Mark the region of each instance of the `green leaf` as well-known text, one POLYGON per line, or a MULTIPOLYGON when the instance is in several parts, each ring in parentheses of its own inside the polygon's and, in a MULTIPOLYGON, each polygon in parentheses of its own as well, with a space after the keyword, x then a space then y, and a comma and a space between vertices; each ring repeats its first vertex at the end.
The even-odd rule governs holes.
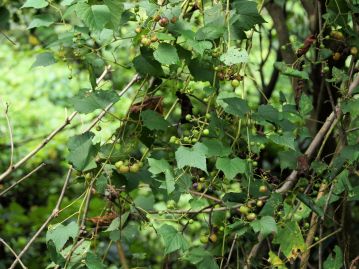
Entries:
POLYGON ((335 254, 334 258, 332 254, 330 254, 323 264, 324 265, 324 269, 339 269, 343 268, 344 264, 343 260, 343 256, 342 251, 339 246, 336 245, 334 249, 335 254))
POLYGON ((257 8, 257 3, 253 1, 236 1, 233 3, 234 9, 235 7, 236 13, 235 18, 233 22, 235 22, 244 30, 249 30, 253 28, 256 24, 260 24, 266 22, 259 14, 257 8))
POLYGON ((197 53, 201 55, 207 50, 213 49, 212 48, 213 46, 211 42, 209 41, 198 41, 191 39, 187 39, 185 43, 189 48, 194 50, 197 53))
POLYGON ((86 89, 81 89, 77 95, 70 99, 70 103, 73 104, 76 111, 86 114, 92 112, 97 109, 105 109, 108 105, 112 103, 116 103, 120 98, 120 97, 115 91, 111 90, 100 90, 90 91, 86 89))
POLYGON ((224 34, 225 30, 225 27, 220 25, 218 25, 215 23, 211 23, 207 24, 196 32, 195 39, 200 41, 203 40, 214 40, 220 37, 224 34))
POLYGON ((280 244, 280 248, 283 253, 288 259, 295 258, 299 255, 299 251, 303 253, 306 249, 307 248, 305 243, 299 226, 297 222, 292 221, 287 223, 282 227, 279 227, 278 232, 275 237, 273 241, 273 243, 278 244, 280 244))
POLYGON ((324 215, 324 212, 322 208, 318 207, 309 197, 302 193, 297 193, 297 198, 301 201, 313 211, 318 215, 321 217, 325 216, 324 215))
POLYGON ((270 251, 269 253, 269 257, 268 262, 269 260, 270 264, 276 268, 281 269, 287 269, 287 266, 286 268, 285 264, 274 252, 270 251))
POLYGON ((275 108, 271 105, 260 105, 256 114, 259 118, 269 122, 273 124, 277 124, 279 122, 280 118, 280 112, 275 108))
POLYGON ((127 212, 118 217, 114 218, 108 228, 104 231, 107 232, 109 232, 114 231, 120 229, 122 229, 123 226, 127 220, 129 215, 129 212, 127 212))
POLYGON ((165 43, 161 43, 158 47, 154 52, 154 54, 153 54, 155 59, 162 64, 166 65, 177 64, 179 63, 179 59, 176 48, 173 46, 169 44, 165 43))
POLYGON ((105 27, 105 25, 109 22, 111 18, 111 14, 108 6, 104 5, 90 5, 86 3, 80 2, 76 4, 76 13, 79 18, 82 19, 86 26, 90 28, 90 30, 97 31, 102 31, 105 27))
POLYGON ((288 66, 283 62, 278 62, 274 63, 275 68, 276 68, 283 74, 288 76, 295 77, 307 80, 309 80, 309 78, 308 73, 304 71, 300 71, 292 68, 288 66))
POLYGON ((53 53, 49 52, 43 52, 45 53, 38 54, 35 61, 32 65, 31 68, 37 67, 40 66, 48 66, 53 64, 57 62, 56 61, 53 55, 53 53))
POLYGON ((246 50, 242 50, 238 48, 234 47, 230 47, 226 52, 220 56, 220 59, 225 65, 230 66, 241 63, 247 63, 248 61, 248 54, 246 50))
POLYGON ((292 134, 285 134, 281 135, 275 134, 270 134, 268 138, 274 143, 291 149, 294 150, 295 150, 295 143, 294 138, 292 134))
POLYGON ((174 227, 167 224, 163 224, 158 230, 159 233, 163 240, 165 249, 164 252, 165 255, 171 253, 175 251, 180 250, 184 251, 188 249, 189 245, 182 234, 175 229, 174 227))
POLYGON ((0 30, 8 30, 10 26, 10 14, 9 10, 5 7, 1 6, 3 7, 0 7, 0 30))
POLYGON ((188 261, 192 264, 196 265, 197 269, 218 269, 219 267, 211 253, 201 247, 197 247, 190 249, 183 258, 183 259, 188 261))
POLYGON ((207 148, 208 149, 207 152, 206 156, 209 157, 224 157, 228 156, 231 152, 231 148, 229 146, 223 145, 223 144, 220 140, 216 139, 207 139, 202 142, 207 148))
POLYGON ((109 10, 111 15, 110 17, 111 27, 112 25, 111 29, 115 30, 119 27, 121 20, 121 16, 124 8, 122 2, 117 0, 104 0, 104 4, 108 7, 109 10))
POLYGON ((312 98, 305 94, 302 94, 299 104, 300 112, 303 115, 311 115, 309 114, 313 111, 312 98))
POLYGON ((21 8, 31 8, 40 9, 45 7, 48 6, 48 2, 44 0, 27 0, 21 8))
POLYGON ((59 252, 70 238, 75 239, 78 234, 79 230, 79 227, 76 222, 72 222, 67 225, 66 226, 62 224, 52 225, 49 229, 46 234, 46 242, 50 241, 51 240, 54 244, 56 248, 57 252, 59 252))
POLYGON ((99 176, 96 180, 95 187, 96 185, 96 191, 101 194, 104 194, 107 186, 107 178, 103 175, 99 176))
POLYGON ((164 33, 157 32, 159 33, 156 33, 156 35, 159 40, 170 41, 176 40, 177 39, 170 34, 164 33))
POLYGON ((178 168, 182 168, 186 166, 194 167, 206 172, 207 174, 206 158, 207 148, 204 144, 200 143, 196 143, 192 148, 184 147, 185 146, 180 146, 175 153, 175 156, 177 163, 178 168))
POLYGON ((281 194, 273 192, 270 196, 270 197, 265 204, 259 215, 262 216, 274 216, 274 214, 277 209, 282 203, 283 198, 281 194))
POLYGON ((169 122, 164 119, 160 114, 152 110, 146 110, 141 112, 141 118, 143 122, 144 126, 151 130, 159 130, 166 131, 169 125, 169 122))
POLYGON ((102 262, 100 258, 92 252, 90 252, 92 251, 88 252, 86 256, 85 263, 88 269, 102 269, 106 268, 105 266, 102 262))
POLYGON ((149 168, 148 170, 153 174, 156 175, 161 173, 165 173, 166 170, 170 170, 171 168, 171 167, 167 160, 163 159, 157 160, 158 159, 148 158, 148 162, 150 167, 149 168))
POLYGON ((170 170, 166 170, 165 173, 165 188, 167 191, 168 196, 170 194, 175 190, 175 180, 173 175, 171 171, 170 170))
POLYGON ((141 55, 135 57, 133 61, 134 66, 136 70, 139 74, 145 75, 149 75, 153 76, 158 77, 162 76, 164 74, 160 63, 153 58, 153 50, 149 49, 141 48, 141 55))
POLYGON ((277 233, 277 226, 274 218, 270 216, 265 216, 250 223, 250 226, 253 228, 254 232, 258 232, 264 236, 266 236, 272 233, 277 233))
POLYGON ((282 151, 278 152, 278 154, 280 162, 280 166, 281 170, 283 170, 287 168, 292 169, 296 169, 297 167, 297 158, 302 155, 298 152, 293 150, 290 150, 286 151, 282 151))
POLYGON ((70 138, 68 144, 68 148, 70 152, 68 156, 68 160, 77 170, 82 171, 86 171, 97 167, 95 160, 99 147, 92 144, 92 139, 95 134, 88 132, 85 133, 80 135, 76 135, 70 138))
POLYGON ((234 97, 232 98, 228 98, 222 99, 223 102, 227 104, 227 105, 223 107, 225 112, 226 112, 233 115, 241 117, 244 117, 246 113, 247 113, 251 110, 250 109, 246 101, 240 98, 234 97))
POLYGON ((346 100, 341 104, 341 108, 344 113, 350 113, 351 117, 355 118, 359 116, 359 108, 358 110, 359 104, 359 99, 357 99, 351 98, 353 99, 346 100))
POLYGON ((198 58, 194 58, 196 59, 192 59, 188 65, 189 70, 195 81, 208 81, 211 83, 213 82, 214 72, 212 63, 208 61, 198 58))
POLYGON ((238 173, 244 174, 247 170, 247 162, 244 160, 237 157, 233 159, 225 158, 218 158, 216 162, 216 168, 224 172, 225 176, 229 179, 233 179, 238 173))
POLYGON ((46 27, 51 25, 55 22, 55 18, 52 15, 48 14, 41 14, 43 15, 39 15, 33 16, 33 20, 30 23, 27 29, 30 29, 44 26, 46 27))

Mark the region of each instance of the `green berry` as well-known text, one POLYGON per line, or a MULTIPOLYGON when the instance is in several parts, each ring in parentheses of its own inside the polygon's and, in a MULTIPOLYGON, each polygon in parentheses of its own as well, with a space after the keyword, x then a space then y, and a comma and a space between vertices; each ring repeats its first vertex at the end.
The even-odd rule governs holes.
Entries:
POLYGON ((250 213, 246 216, 247 220, 252 221, 256 219, 256 214, 254 213, 250 213))
POLYGON ((208 129, 204 129, 203 131, 203 135, 208 136, 209 134, 209 130, 208 129))
POLYGON ((129 171, 132 173, 137 173, 140 169, 140 167, 138 163, 136 163, 134 164, 129 167, 129 171))
POLYGON ((190 114, 187 114, 185 117, 186 120, 189 121, 193 118, 192 117, 190 114))
POLYGON ((115 163, 115 166, 118 170, 120 167, 121 166, 125 163, 123 161, 119 161, 115 163))
POLYGON ((233 79, 231 82, 231 84, 233 88, 237 88, 240 84, 240 81, 236 79, 233 79))
POLYGON ((249 213, 250 209, 246 206, 242 205, 241 207, 240 205, 239 212, 244 215, 250 214, 249 213))
POLYGON ((259 192, 264 193, 265 193, 269 190, 268 189, 266 185, 261 185, 259 188, 259 192))

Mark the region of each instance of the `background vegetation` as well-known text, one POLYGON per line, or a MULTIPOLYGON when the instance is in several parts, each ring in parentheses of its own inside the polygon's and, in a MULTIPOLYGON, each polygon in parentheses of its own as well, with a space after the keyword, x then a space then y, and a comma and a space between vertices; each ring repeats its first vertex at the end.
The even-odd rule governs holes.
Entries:
POLYGON ((191 1, 165 0, 152 1, 38 0, 14 1, 0 0, 0 101, 0 268, 306 268, 357 268, 359 261, 359 234, 356 228, 359 223, 358 138, 358 51, 359 2, 352 0, 191 1))

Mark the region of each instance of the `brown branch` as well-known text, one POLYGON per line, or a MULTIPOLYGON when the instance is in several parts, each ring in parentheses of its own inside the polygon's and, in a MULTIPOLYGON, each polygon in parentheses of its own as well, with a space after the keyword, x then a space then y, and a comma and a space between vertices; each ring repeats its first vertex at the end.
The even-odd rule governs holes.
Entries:
MULTIPOLYGON (((78 113, 78 112, 75 111, 69 116, 65 119, 64 123, 57 128, 48 135, 43 141, 24 157, 19 161, 10 167, 3 173, 0 176, 0 182, 25 163, 35 155, 43 148, 60 132, 68 125, 69 125, 78 113)), ((106 66, 106 67, 101 76, 97 79, 96 83, 98 84, 105 76, 110 70, 110 66, 106 66)), ((97 120, 95 124, 102 118, 97 117, 99 118, 95 119, 97 120)))
POLYGON ((10 139, 10 162, 8 170, 9 168, 10 170, 13 165, 14 149, 13 133, 12 128, 9 117, 8 112, 9 106, 6 102, 4 112, 8 127, 10 139))
POLYGON ((285 63, 290 64, 294 62, 296 58, 293 50, 291 44, 289 37, 289 31, 286 25, 286 19, 284 11, 284 9, 280 6, 274 2, 270 2, 265 5, 265 6, 273 21, 273 24, 276 30, 280 47, 281 49, 283 45, 285 48, 280 50, 285 63))
POLYGON ((57 202, 55 207, 52 212, 45 221, 42 225, 28 242, 22 250, 18 255, 18 257, 12 264, 9 268, 10 269, 14 269, 17 264, 19 260, 27 251, 33 243, 47 226, 54 218, 58 216, 59 210, 65 194, 65 192, 69 183, 69 180, 71 175, 72 169, 70 168, 68 172, 65 180, 60 194, 57 202))
POLYGON ((0 237, 0 242, 4 244, 10 251, 15 257, 17 261, 19 261, 20 264, 22 268, 27 269, 27 268, 22 262, 18 256, 15 252, 6 242, 6 241, 1 238, 0 237))
POLYGON ((119 258, 122 265, 124 269, 128 269, 129 268, 128 265, 126 258, 121 242, 118 240, 117 242, 116 240, 116 245, 118 253, 119 258))
MULTIPOLYGON (((337 105, 334 112, 333 110, 331 114, 330 114, 321 128, 318 132, 309 146, 305 153, 306 156, 307 154, 308 159, 312 159, 314 154, 315 154, 316 150, 320 145, 327 132, 331 129, 332 124, 334 123, 336 118, 336 114, 340 111, 340 105, 337 105)), ((285 193, 292 189, 297 181, 298 174, 298 170, 294 170, 286 179, 284 183, 280 188, 276 190, 276 192, 284 194, 285 193)), ((356 76, 356 77, 350 85, 349 88, 348 95, 351 95, 353 91, 359 84, 359 76, 356 76)))
POLYGON ((0 197, 7 193, 10 190, 23 181, 28 178, 33 174, 43 167, 43 166, 47 165, 44 163, 42 163, 34 169, 29 173, 17 181, 15 182, 9 187, 4 190, 0 193, 0 197))

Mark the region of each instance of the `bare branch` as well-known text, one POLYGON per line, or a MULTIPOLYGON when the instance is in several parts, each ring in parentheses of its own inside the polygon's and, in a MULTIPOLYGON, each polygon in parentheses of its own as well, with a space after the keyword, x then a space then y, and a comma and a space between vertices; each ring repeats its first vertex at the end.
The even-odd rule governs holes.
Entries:
POLYGON ((16 258, 16 259, 20 264, 22 268, 27 269, 27 268, 22 262, 13 249, 1 238, 0 237, 0 242, 4 244, 16 258))
MULTIPOLYGON (((340 111, 340 105, 337 105, 334 112, 333 110, 331 114, 330 114, 321 128, 318 132, 309 146, 305 153, 306 156, 307 154, 308 159, 311 159, 316 151, 316 150, 320 145, 327 132, 330 130, 332 125, 335 121, 337 112, 340 111)), ((280 188, 276 190, 276 192, 281 193, 285 193, 292 189, 297 181, 298 173, 298 171, 294 170, 287 178, 284 183, 280 188)), ((359 84, 359 76, 356 76, 356 77, 350 85, 349 88, 348 95, 351 95, 353 91, 359 84)))
MULTIPOLYGON (((2 181, 14 171, 17 169, 25 163, 35 155, 43 148, 60 132, 68 125, 69 125, 78 113, 78 112, 75 111, 69 116, 65 119, 64 123, 57 128, 53 131, 35 148, 19 161, 10 167, 5 172, 0 175, 0 182, 2 181)), ((96 82, 98 85, 101 81, 110 70, 110 66, 106 66, 105 70, 103 72, 99 78, 98 78, 96 82)))
POLYGON ((58 213, 60 209, 61 204, 63 200, 65 192, 69 183, 70 176, 71 176, 72 169, 71 167, 68 171, 66 178, 63 185, 62 190, 59 197, 56 205, 51 214, 28 242, 19 254, 17 259, 13 262, 9 269, 14 269, 17 264, 18 260, 19 259, 23 256, 33 243, 47 226, 54 218, 58 216, 58 213))
POLYGON ((0 197, 7 193, 10 190, 23 181, 28 178, 33 174, 43 167, 43 166, 47 165, 44 163, 42 163, 34 169, 29 173, 17 181, 12 184, 11 186, 4 190, 0 193, 0 197))
POLYGON ((4 112, 8 127, 10 139, 10 162, 8 170, 9 168, 10 170, 13 165, 14 149, 13 133, 12 128, 9 117, 8 112, 9 106, 6 102, 6 104, 4 104, 5 108, 4 112))

